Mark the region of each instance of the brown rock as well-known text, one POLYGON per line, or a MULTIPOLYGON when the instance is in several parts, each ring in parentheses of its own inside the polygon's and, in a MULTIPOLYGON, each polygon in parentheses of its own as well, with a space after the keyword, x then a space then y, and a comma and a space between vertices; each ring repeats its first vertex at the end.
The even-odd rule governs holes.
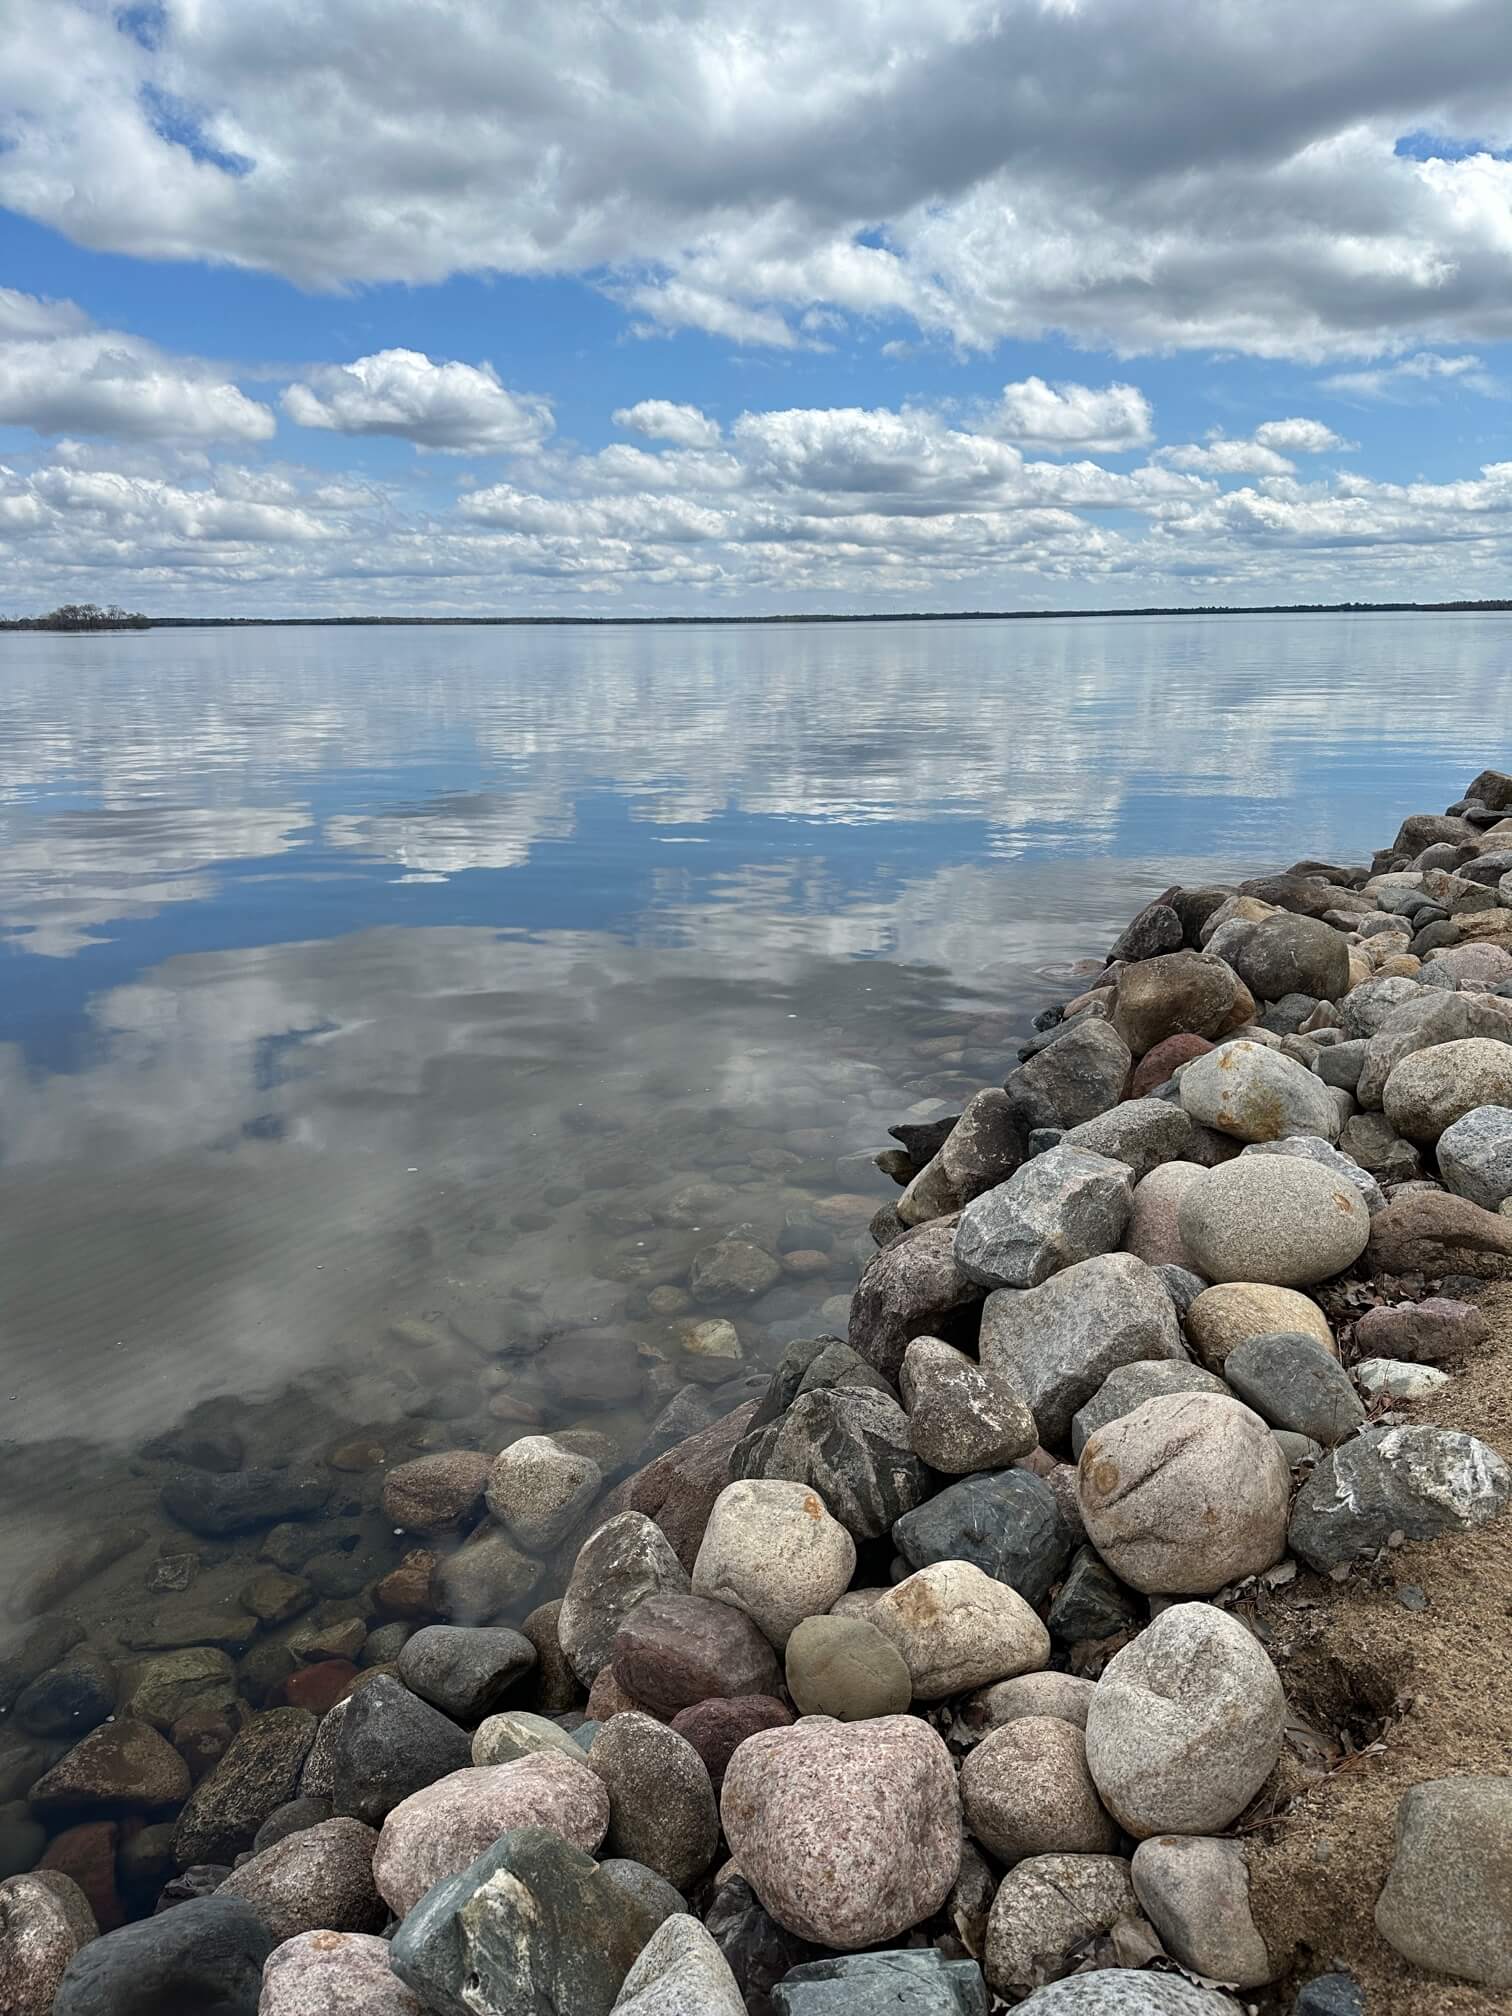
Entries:
POLYGON ((1186 1312, 1185 1327, 1188 1339, 1203 1366, 1221 1375, 1228 1352, 1255 1337, 1280 1332, 1313 1336, 1330 1355, 1337 1356, 1337 1349, 1326 1318, 1317 1303, 1299 1291, 1267 1284, 1235 1282, 1216 1285, 1197 1297, 1186 1312))
POLYGON ((492 1459, 478 1451, 456 1450, 424 1456, 397 1466, 383 1479, 382 1498, 384 1513, 397 1527, 428 1536, 450 1533, 474 1523, 483 1513, 483 1495, 492 1459))
POLYGON ((96 1728, 46 1773, 29 1792, 30 1803, 39 1814, 70 1813, 107 1813, 124 1810, 160 1810, 180 1805, 190 1792, 189 1769, 165 1738, 145 1723, 126 1718, 96 1728))
POLYGON ((933 1334, 951 1311, 981 1302, 984 1292, 955 1261, 955 1214, 911 1228, 884 1248, 868 1264, 852 1298, 848 1337, 851 1348, 888 1379, 896 1382, 907 1344, 916 1336, 933 1334))
POLYGON ((1187 1033, 1212 1039, 1254 1018, 1254 998, 1228 965, 1215 955, 1183 950, 1133 964, 1121 972, 1112 1024, 1136 1058, 1142 1058, 1168 1037, 1187 1033))
POLYGON ((1211 1041, 1195 1034, 1183 1033, 1167 1037, 1147 1052, 1135 1069, 1130 1088, 1130 1098, 1142 1098, 1169 1079, 1179 1066, 1205 1053, 1214 1047, 1211 1041))
POLYGON ((438 1556, 430 1549, 414 1549, 405 1553, 397 1567, 379 1580, 374 1589, 375 1608, 380 1617, 396 1620, 428 1620, 436 1615, 430 1596, 432 1578, 438 1563, 438 1556))
POLYGON ((582 1690, 561 1647, 558 1628, 561 1602, 559 1598, 539 1606, 524 1619, 519 1628, 536 1650, 538 1662, 533 1681, 536 1708, 547 1715, 574 1710, 579 1704, 582 1690))
POLYGON ((1375 1307, 1359 1319, 1354 1332, 1357 1355, 1436 1365, 1458 1363, 1486 1340, 1490 1333, 1489 1321, 1478 1307, 1461 1301, 1435 1297, 1418 1303, 1375 1307))
POLYGON ((615 1677, 613 1666, 606 1666, 603 1671, 595 1676, 593 1684, 588 1690, 588 1707, 587 1714, 589 1722, 607 1722, 611 1715, 644 1715, 650 1712, 644 1701, 637 1701, 633 1694, 628 1694, 615 1677))
POLYGON ((1512 1219, 1487 1210, 1451 1193, 1424 1190, 1397 1196, 1371 1220, 1370 1239, 1365 1258, 1368 1268, 1387 1275, 1420 1272, 1432 1277, 1459 1272, 1491 1280, 1512 1277, 1512 1219))
POLYGON ((206 1862, 229 1862, 249 1847, 261 1824, 279 1807, 297 1796, 301 1769, 316 1736, 317 1718, 301 1709, 275 1708, 252 1717, 216 1768, 195 1790, 180 1816, 173 1849, 179 1869, 206 1862))
POLYGON ((708 1699, 777 1694, 781 1684, 781 1669, 771 1646, 750 1617, 726 1604, 700 1596, 665 1593, 645 1599, 626 1618, 614 1640, 611 1668, 621 1687, 662 1719, 670 1719, 684 1708, 708 1699))
POLYGON ((126 1922, 126 1911, 117 1887, 117 1860, 120 1830, 116 1822, 97 1821, 70 1828, 53 1837, 42 1857, 38 1869, 65 1877, 78 1886, 101 1933, 114 1930, 126 1922))
POLYGON ((993 1855, 1009 1865, 1034 1854, 1109 1854, 1118 1846, 1119 1828, 1099 1800, 1086 1761, 1085 1733, 1068 1720, 1051 1716, 1029 1716, 1008 1722, 985 1737, 968 1755, 961 1769, 960 1788, 967 1830, 993 1855))
POLYGON ((348 1692, 359 1676, 357 1667, 348 1659, 319 1660, 293 1674, 283 1684, 279 1692, 284 1705, 307 1710, 319 1718, 348 1692))
POLYGON ((749 1695, 736 1698, 708 1698, 682 1710, 673 1717, 670 1727, 689 1742, 705 1764, 716 1794, 720 1791, 729 1761, 746 1738, 766 1729, 788 1726, 795 1720, 793 1712, 780 1701, 769 1696, 749 1695))
POLYGON ((646 1515, 660 1527, 686 1571, 690 1575, 714 1502, 729 1480, 729 1453, 749 1429, 759 1403, 750 1401, 682 1441, 626 1481, 621 1502, 614 1504, 613 1511, 632 1510, 646 1515))

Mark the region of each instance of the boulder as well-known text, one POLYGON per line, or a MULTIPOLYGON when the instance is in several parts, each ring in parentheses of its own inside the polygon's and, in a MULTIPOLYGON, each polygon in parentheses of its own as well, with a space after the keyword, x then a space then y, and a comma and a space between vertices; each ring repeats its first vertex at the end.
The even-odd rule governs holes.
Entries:
POLYGON ((263 1966, 275 1942, 257 1915, 240 1899, 208 1896, 188 1900, 163 1913, 123 1927, 85 1945, 68 1965, 53 2005, 54 2016, 168 2016, 175 2011, 202 2010, 220 2016, 257 2016, 263 1966))
MULTIPOLYGON (((978 1345, 985 1371, 1017 1387, 1025 1395, 1045 1447, 1062 1447, 1068 1442, 1073 1414, 1090 1400, 1115 1367, 1145 1360, 1177 1360, 1184 1356, 1180 1325, 1170 1295, 1152 1269, 1129 1253, 1106 1253, 1075 1264, 1026 1292, 999 1291, 987 1298, 978 1345)), ((1219 1172, 1209 1172, 1203 1181, 1211 1182, 1219 1172)))
MULTIPOLYGON (((1047 1854, 1024 1859, 1008 1872, 997 1892, 988 1921, 984 1959, 987 1981, 997 1994, 1017 1999, 1070 1973, 1083 1946, 1108 1934, 1119 1921, 1139 1915, 1127 1861, 1112 1854, 1047 1854)), ((1085 1978, 1104 1984, 1119 1977, 1099 1972, 1085 1978)), ((1100 2012, 1109 2006, 1106 2002, 1087 2005, 1100 2012)))
POLYGON ((1394 1857, 1375 1908, 1375 1923, 1383 1938, 1414 1966, 1502 1989, 1512 1987, 1512 1776, 1464 1776, 1425 1781, 1407 1790, 1397 1809, 1394 1857))
POLYGON ((536 1586, 542 1571, 541 1562, 521 1551, 503 1529, 486 1522, 476 1527, 461 1547, 437 1561, 431 1577, 424 1615, 472 1625, 488 1623, 521 1607, 536 1586))
POLYGON ((1180 1202, 1189 1188, 1205 1174, 1204 1166, 1189 1160, 1174 1160, 1152 1170, 1135 1186, 1130 1217, 1123 1237, 1124 1250, 1152 1267, 1171 1266, 1190 1270, 1193 1262, 1180 1236, 1178 1218, 1180 1202))
POLYGON ((964 1353, 938 1338, 920 1337, 909 1343, 900 1372, 901 1393, 908 1412, 910 1444, 918 1458, 932 1469, 953 1476, 1001 1468, 1036 1447, 1039 1432, 1027 1401, 1015 1381, 988 1372, 964 1353))
POLYGON ((1083 1448, 1077 1471, 1080 1504, 1089 1539, 1120 1580, 1148 1594, 1209 1594, 1275 1564, 1285 1549, 1290 1472, 1263 1419, 1236 1400, 1200 1392, 1153 1399, 1094 1432, 1083 1448))
POLYGON ((1203 1365, 1221 1374, 1228 1354, 1239 1344, 1256 1336, 1279 1333, 1302 1334, 1314 1337, 1329 1354, 1337 1355, 1334 1339, 1323 1311, 1313 1299, 1294 1290, 1257 1282, 1234 1282, 1213 1286, 1195 1299, 1188 1309, 1185 1321, 1186 1334, 1203 1365))
POLYGON ((1512 1043, 1479 1037, 1440 1043, 1407 1055, 1393 1067, 1385 1083, 1383 1102, 1386 1119, 1399 1135, 1429 1146, 1466 1114, 1482 1106, 1512 1106, 1512 1043))
POLYGON ((1352 1184, 1359 1192, 1371 1214, 1385 1207, 1386 1198, 1373 1176, 1346 1154, 1318 1136, 1298 1135, 1276 1141, 1247 1145, 1241 1152, 1241 1159, 1262 1156, 1279 1156, 1305 1160, 1352 1184))
POLYGON ((717 1798, 730 1758, 747 1737, 764 1729, 787 1726, 795 1719, 793 1712, 775 1697, 744 1696, 732 1698, 711 1698, 684 1709, 672 1718, 671 1728, 689 1742, 703 1762, 717 1798))
POLYGON ((908 1667, 914 1697, 919 1700, 936 1700, 1044 1668, 1050 1656, 1049 1632, 1023 1597, 970 1562, 956 1560, 929 1565, 895 1585, 869 1610, 870 1621, 897 1647, 908 1667))
POLYGON ((907 1344, 916 1336, 934 1333, 953 1311, 979 1303, 983 1290, 955 1259, 956 1217, 935 1220, 904 1232, 870 1260, 852 1297, 848 1333, 849 1344, 869 1363, 890 1380, 897 1378, 907 1344))
POLYGON ((596 1732, 588 1753, 588 1764, 608 1790, 610 1814, 607 1846, 612 1854, 632 1859, 651 1869, 678 1890, 687 1890, 711 1865, 719 1843, 719 1818, 710 1778, 701 1757, 685 1737, 648 1715, 631 1712, 614 1716, 596 1732))
POLYGON ((777 1694, 781 1684, 781 1668, 768 1641, 750 1617, 740 1609, 699 1595, 668 1594, 648 1598, 629 1614, 614 1641, 612 1670, 619 1685, 656 1715, 670 1721, 681 1709, 711 1697, 777 1694))
POLYGON ((690 1592, 689 1576, 659 1528, 641 1512, 623 1512, 609 1519, 586 1540, 578 1552, 558 1618, 558 1630, 562 1650, 581 1683, 588 1687, 612 1658, 614 1641, 626 1617, 650 1595, 690 1592))
POLYGON ((636 1959, 613 2006, 620 2016, 746 2016, 746 2005, 735 1978, 717 1943, 697 1920, 683 1913, 665 1919, 636 1959))
POLYGON ((484 1495, 491 1514, 526 1552, 543 1553, 565 1537, 603 1487, 601 1468, 592 1458, 561 1446, 548 1435, 524 1436, 499 1453, 489 1472, 484 1495))
POLYGON ((1007 1179, 1025 1158, 1027 1138, 1023 1115, 1006 1092, 994 1087, 978 1092, 969 1100, 934 1156, 912 1178, 896 1205, 904 1225, 914 1225, 956 1210, 982 1191, 1007 1179))
POLYGON ((740 1871, 768 1912, 788 1929, 832 1949, 851 1951, 897 1938, 940 1908, 956 1879, 961 1857, 960 1806, 953 1764, 943 1741, 921 1718, 909 1715, 844 1724, 817 1717, 748 1738, 729 1765, 721 1798, 723 1828, 740 1871))
POLYGON ((1255 1282, 1298 1288, 1326 1280, 1350 1267, 1365 1249, 1371 1235, 1372 1217, 1360 1192, 1351 1183, 1303 1158, 1243 1157, 1210 1171, 1182 1197, 1178 1219, 1181 1236, 1201 1272, 1214 1282, 1255 1282))
POLYGON ((1418 1189, 1397 1196, 1372 1219, 1367 1264, 1373 1271, 1394 1276, 1418 1272, 1437 1278, 1454 1272, 1494 1280, 1512 1275, 1512 1217, 1490 1212, 1466 1199, 1446 1192, 1418 1189))
POLYGON ((1041 1603, 1068 1560, 1075 1537, 1052 1486, 1027 1469, 1015 1469, 978 1473, 951 1485, 895 1523, 891 1539, 902 1558, 917 1570, 940 1562, 968 1562, 1022 1595, 1029 1604, 1041 1603))
POLYGON ((1213 1039, 1253 1017, 1255 1000, 1231 967, 1214 954, 1183 949, 1127 966, 1120 975, 1111 1026, 1138 1059, 1168 1038, 1177 1035, 1193 1035, 1213 1039))
POLYGON ((904 1713, 911 1704, 912 1688, 908 1665, 893 1641, 866 1618, 854 1616, 812 1616, 800 1622, 789 1639, 786 1652, 786 1685, 801 1715, 819 1715, 846 1722, 904 1713))
MULTIPOLYGON (((1427 991, 1393 1011, 1377 1034, 1368 1040, 1365 1059, 1355 1091, 1360 1107, 1376 1111, 1382 1107, 1386 1083, 1396 1066, 1408 1056, 1453 1042, 1476 1039, 1512 1044, 1512 1001, 1489 996, 1427 991)), ((1500 1103, 1494 1100, 1473 1103, 1500 1103)))
POLYGON ((1079 1458, 1089 1437, 1098 1429, 1133 1412, 1148 1400, 1189 1393, 1206 1393, 1230 1398, 1230 1389, 1225 1380, 1183 1359, 1142 1361, 1114 1368, 1090 1400, 1073 1415, 1071 1430, 1072 1455, 1079 1458))
POLYGON ((1295 1134, 1319 1135, 1331 1143, 1337 1140, 1341 1121, 1329 1090, 1312 1073, 1280 1052, 1253 1041, 1232 1041, 1186 1065, 1181 1075, 1180 1094, 1182 1108, 1193 1121, 1245 1142, 1263 1142, 1295 1134))
POLYGON ((1205 1603, 1182 1603, 1166 1608, 1132 1643, 1116 1653, 1103 1672, 1089 1708, 1086 1734, 1088 1765, 1101 1798, 1127 1832, 1140 1839, 1163 1833, 1213 1834, 1227 1827, 1247 1807, 1279 1759, 1286 1703, 1275 1668, 1252 1634, 1233 1616, 1205 1603))
POLYGON ((1220 928, 1208 941, 1208 951, 1226 960, 1257 1001, 1275 1002, 1292 993, 1333 1001, 1350 991, 1349 944, 1343 934, 1317 918, 1283 912, 1252 922, 1236 922, 1220 928))
POLYGON ((1189 1971, 1243 1988, 1259 1987, 1272 1979, 1276 1971, 1249 1909, 1249 1870, 1242 1847, 1235 1841, 1200 1836, 1160 1835, 1140 1842, 1131 1865, 1136 1897, 1170 1953, 1189 1971))
POLYGON ((1176 1035, 1166 1039, 1146 1054, 1137 1065, 1130 1083, 1130 1099, 1143 1099, 1168 1082, 1180 1066, 1205 1053, 1214 1047, 1210 1040, 1193 1035, 1176 1035))
POLYGON ((908 2016, 988 2016, 988 1996, 980 1968, 973 1959, 949 1959, 936 1948, 924 1947, 819 1959, 796 1966, 773 1988, 769 2005, 775 2016, 897 2016, 901 2010, 908 2016))
POLYGON ((955 1232, 955 1261, 967 1277, 986 1288, 1032 1288, 1061 1270, 1093 1256, 1111 1252, 1120 1244, 1132 1207, 1131 1174, 1124 1165, 1073 1147, 1055 1146, 1022 1167, 1010 1180, 974 1200, 961 1214, 955 1232))
POLYGON ((392 1676, 379 1673, 323 1718, 309 1769, 301 1778, 301 1792, 328 1791, 335 1811, 377 1826, 403 1800, 427 1785, 469 1765, 470 1739, 454 1722, 418 1698, 392 1676))
POLYGON ((1496 1452, 1469 1434, 1422 1425, 1368 1428, 1332 1451, 1315 1468, 1297 1496, 1288 1536, 1290 1549, 1311 1567, 1324 1571, 1381 1550, 1396 1532, 1412 1540, 1434 1539, 1443 1533, 1468 1530, 1503 1512, 1512 1494, 1512 1471, 1496 1452))
POLYGON ((421 2004, 390 1969, 388 1941, 372 1936, 317 1929, 281 1943, 265 1964, 258 2016, 426 2016, 421 2004))
POLYGON ((377 1933, 386 1921, 387 1909, 374 1884, 373 1863, 379 1836, 370 1828, 350 1817, 335 1817, 299 1831, 258 1852, 231 1872, 216 1889, 217 1897, 238 1897, 252 1907, 278 1943, 308 1932, 377 1933))
POLYGON ((926 1494, 926 1473, 911 1446, 907 1417, 892 1395, 874 1389, 846 1386, 803 1391, 778 1420, 754 1428, 732 1451, 730 1465, 732 1478, 788 1480, 814 1490, 832 1515, 858 1540, 877 1538, 926 1494))
POLYGON ((1004 1090, 1029 1127, 1071 1128, 1104 1112, 1122 1099, 1132 1065, 1130 1050, 1120 1035, 1098 1016, 1088 1015, 1066 1022, 1045 1047, 1010 1075, 1004 1090))
POLYGON ((683 1566, 690 1575, 713 1503, 728 1481, 730 1451, 750 1427, 759 1403, 751 1400, 676 1441, 618 1487, 607 1510, 630 1509, 646 1514, 661 1528, 683 1566))
MULTIPOLYGON (((1037 1991, 1029 2006, 1033 2016, 1243 2016, 1242 2005, 1224 1993, 1199 1986, 1174 1974, 1100 1970, 1061 1979, 1037 1991)), ((1303 2009, 1299 2002, 1294 2016, 1325 2016, 1321 2009, 1303 2009)), ((1356 2016, 1356 2012, 1330 2011, 1326 2016, 1356 2016)))
POLYGON ((1298 1333, 1279 1333, 1249 1339, 1230 1352, 1225 1362, 1225 1378, 1234 1391, 1273 1428, 1299 1433, 1324 1446, 1335 1446, 1364 1424, 1364 1408, 1341 1364, 1312 1337, 1298 1333))
POLYGON ((1440 1176, 1450 1191, 1489 1211, 1497 1212, 1512 1193, 1512 1110, 1503 1104, 1474 1107, 1451 1124, 1438 1138, 1436 1154, 1440 1176))
POLYGON ((825 1613, 849 1585, 856 1563, 855 1543, 848 1531, 830 1515, 820 1495, 805 1485, 776 1478, 732 1483, 716 1500, 693 1571, 693 1591, 747 1614, 779 1651, 784 1649, 795 1626, 805 1617, 825 1613))
POLYGON ((1048 1715, 1013 1720, 988 1735, 968 1754, 961 1768, 960 1789, 966 1828, 998 1860, 1011 1865, 1027 1857, 1048 1854, 1110 1854, 1119 1846, 1119 1828, 1101 1804, 1087 1767, 1084 1733, 1069 1721, 1048 1715))
POLYGON ((520 1632, 505 1628, 472 1628, 450 1625, 432 1625, 412 1633, 400 1650, 396 1666, 400 1679, 415 1694, 456 1721, 472 1725, 497 1708, 536 1665, 535 1647, 520 1632))
POLYGON ((1066 1132, 1062 1144, 1097 1154, 1126 1165, 1136 1183, 1160 1165, 1175 1162, 1191 1151, 1194 1134, 1193 1123, 1179 1106, 1157 1098, 1131 1099, 1066 1132))
POLYGON ((1048 1612, 1047 1621, 1053 1640, 1070 1647, 1088 1641, 1101 1641, 1139 1627, 1146 1620, 1146 1606, 1112 1574, 1091 1545, 1083 1545, 1075 1553, 1048 1612))
POLYGON ((1110 964, 1114 962, 1143 960, 1180 949, 1183 943, 1184 931, 1181 917, 1168 902, 1156 898, 1134 917, 1111 947, 1108 956, 1110 964))

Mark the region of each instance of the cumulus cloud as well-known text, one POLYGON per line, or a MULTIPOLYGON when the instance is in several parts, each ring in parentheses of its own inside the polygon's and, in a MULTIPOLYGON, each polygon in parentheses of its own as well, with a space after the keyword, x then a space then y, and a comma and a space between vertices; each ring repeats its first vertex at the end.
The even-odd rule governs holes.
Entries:
POLYGON ((102 0, 10 0, 0 102, 0 201, 93 247, 163 259, 236 262, 322 289, 477 272, 589 274, 651 326, 701 328, 732 342, 793 347, 832 340, 835 314, 909 322, 964 347, 1057 331, 1120 353, 1214 347, 1266 356, 1354 359, 1512 338, 1507 217, 1512 188, 1505 0, 1271 0, 1262 8, 1129 0, 771 0, 754 15, 745 0, 429 0, 265 0, 255 9, 161 0, 149 34, 102 0), (1477 136, 1404 150, 1403 135, 1477 136))
POLYGON ((43 436, 71 433, 107 436, 126 441, 262 441, 275 433, 275 416, 210 365, 167 354, 139 337, 95 327, 75 304, 45 300, 0 287, 0 424, 27 428, 43 436))
POLYGON ((1152 410, 1146 396, 1131 384, 1114 384, 1098 389, 1070 382, 1052 386, 1037 376, 1005 386, 990 419, 994 430, 1021 447, 1055 454, 1074 449, 1092 453, 1113 453, 1147 447, 1154 439, 1152 410))
POLYGON ((701 448, 715 445, 721 438, 720 426, 695 406, 658 399, 645 399, 630 407, 616 410, 613 415, 614 424, 624 430, 640 433, 648 438, 668 441, 682 447, 701 448))
POLYGON ((1349 396, 1392 403, 1408 403, 1435 396, 1435 386, 1458 387, 1488 397, 1502 396, 1503 388, 1475 354, 1447 355, 1423 351, 1376 367, 1332 374, 1322 382, 1331 390, 1349 396))
POLYGON ((1323 423, 1310 418, 1294 417, 1261 423, 1254 431, 1254 439, 1263 446, 1288 454, 1320 454, 1328 452, 1351 452, 1356 445, 1342 438, 1323 423))
POLYGON ((342 365, 321 367, 285 390, 281 403, 289 417, 300 425, 360 436, 390 436, 408 440, 416 446, 458 455, 530 448, 544 439, 553 426, 550 403, 542 398, 512 393, 502 385, 490 364, 436 363, 425 354, 405 349, 387 349, 342 365))

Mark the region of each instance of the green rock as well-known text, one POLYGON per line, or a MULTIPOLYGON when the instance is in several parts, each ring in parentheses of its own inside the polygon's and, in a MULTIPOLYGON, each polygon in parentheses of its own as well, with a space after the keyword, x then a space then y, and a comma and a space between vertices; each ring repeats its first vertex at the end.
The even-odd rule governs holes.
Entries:
POLYGON ((225 1652, 207 1645, 172 1651, 135 1662, 124 1669, 122 1680, 122 1706, 126 1712, 164 1732, 183 1716, 201 1710, 228 1710, 237 1698, 234 1664, 225 1652))

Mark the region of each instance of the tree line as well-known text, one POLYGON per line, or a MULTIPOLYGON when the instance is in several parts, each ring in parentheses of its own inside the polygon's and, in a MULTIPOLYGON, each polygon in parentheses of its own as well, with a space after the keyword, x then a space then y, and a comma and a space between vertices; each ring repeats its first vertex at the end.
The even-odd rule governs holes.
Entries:
POLYGON ((103 606, 91 603, 68 603, 39 616, 0 619, 0 628, 74 633, 125 630, 145 630, 151 627, 149 617, 117 605, 103 606))

